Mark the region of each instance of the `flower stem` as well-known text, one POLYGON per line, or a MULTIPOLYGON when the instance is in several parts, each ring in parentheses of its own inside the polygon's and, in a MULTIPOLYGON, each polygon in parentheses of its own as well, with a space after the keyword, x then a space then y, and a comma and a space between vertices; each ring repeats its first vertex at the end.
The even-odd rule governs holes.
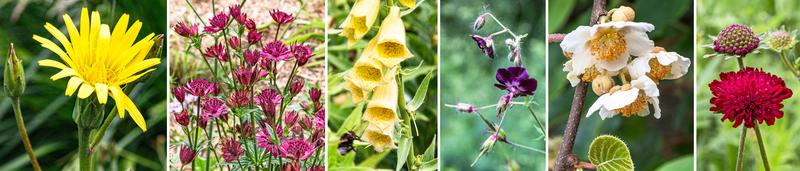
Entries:
POLYGON ((20 103, 19 97, 12 97, 12 104, 15 115, 16 120, 20 135, 23 142, 24 147, 31 161, 31 163, 35 171, 41 171, 37 158, 35 156, 34 152, 27 134, 27 131, 25 127, 24 120, 21 114, 20 103))
POLYGON ((779 52, 779 53, 784 63, 785 67, 791 71, 794 75, 797 80, 800 81, 800 71, 796 69, 798 68, 794 66, 786 55, 784 51, 779 52))
POLYGON ((117 110, 115 106, 114 109, 113 107, 107 116, 106 116, 105 120, 101 126, 99 130, 95 136, 90 144, 89 150, 92 151, 94 151, 94 149, 96 146, 104 136, 105 132, 110 125, 112 121, 116 118, 114 115, 114 111, 118 111, 117 110))
POLYGON ((93 166, 92 161, 92 154, 89 150, 89 145, 91 138, 91 134, 90 136, 91 129, 80 126, 78 126, 78 134, 79 146, 78 150, 79 158, 79 170, 93 170, 92 167, 93 166))
POLYGON ((742 130, 740 136, 740 140, 738 153, 737 158, 736 167, 736 171, 742 171, 743 156, 743 152, 745 147, 745 142, 747 131, 746 133, 747 128, 746 127, 742 127, 742 130))
POLYGON ((573 156, 572 150, 577 132, 580 122, 583 105, 587 91, 588 82, 581 82, 576 86, 571 108, 569 116, 566 127, 564 133, 562 144, 559 146, 558 153, 556 160, 554 164, 554 170, 558 171, 567 170, 573 170, 576 163, 569 163, 570 156, 573 156))
POLYGON ((743 70, 745 67, 743 59, 746 57, 744 56, 739 57, 737 58, 738 66, 740 70, 743 70))
POLYGON ((766 171, 770 171, 771 170, 769 164, 767 155, 762 138, 758 124, 757 123, 754 127, 755 132, 756 134, 757 140, 759 147, 762 160, 764 167, 766 171))

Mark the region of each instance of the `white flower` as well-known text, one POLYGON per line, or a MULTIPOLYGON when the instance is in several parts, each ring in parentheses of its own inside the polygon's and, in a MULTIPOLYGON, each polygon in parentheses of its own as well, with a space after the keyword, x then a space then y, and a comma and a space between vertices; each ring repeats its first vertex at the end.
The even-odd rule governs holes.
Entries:
POLYGON ((643 117, 650 114, 649 104, 652 104, 655 111, 654 114, 655 118, 660 118, 661 114, 661 110, 659 106, 659 99, 658 101, 659 91, 655 83, 649 77, 642 77, 634 80, 629 84, 612 88, 611 92, 600 96, 588 110, 587 117, 599 110, 599 114, 602 119, 610 118, 616 115, 621 114, 627 117, 634 115, 642 116, 643 117))
MULTIPOLYGON (((565 70, 569 70, 568 79, 570 74, 576 76, 584 73, 588 69, 599 71, 616 72, 620 70, 626 66, 631 56, 643 56, 648 54, 654 46, 654 42, 648 38, 646 32, 652 31, 654 28, 653 24, 637 22, 609 22, 590 26, 581 26, 566 35, 560 45, 563 51, 568 52, 573 54, 571 63, 566 64, 565 70)), ((592 81, 584 79, 584 81, 592 81)), ((577 84, 573 82, 573 86, 577 84)))
POLYGON ((643 76, 646 76, 656 81, 667 79, 676 79, 681 77, 687 73, 691 62, 690 60, 674 52, 668 52, 661 50, 657 52, 648 53, 647 55, 634 59, 628 66, 628 70, 632 78, 636 79, 643 76))

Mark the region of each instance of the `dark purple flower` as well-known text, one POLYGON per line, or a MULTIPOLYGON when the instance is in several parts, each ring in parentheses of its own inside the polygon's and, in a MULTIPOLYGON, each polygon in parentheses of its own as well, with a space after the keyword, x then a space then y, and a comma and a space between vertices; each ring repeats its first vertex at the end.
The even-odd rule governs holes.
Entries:
POLYGON ((239 38, 235 36, 231 36, 227 41, 229 47, 236 50, 240 50, 241 48, 241 42, 240 38, 239 38))
POLYGON ((198 26, 197 24, 187 25, 187 24, 183 22, 179 22, 179 23, 173 26, 174 31, 179 35, 181 36, 188 37, 194 37, 198 35, 198 26))
POLYGON ((191 80, 191 81, 184 85, 184 90, 185 90, 190 94, 194 96, 201 97, 203 97, 209 94, 210 94, 216 89, 214 84, 209 82, 204 79, 194 79, 196 80, 191 80))
POLYGON ((290 88, 290 90, 291 94, 295 95, 297 94, 303 89, 304 85, 304 80, 302 79, 296 79, 291 83, 290 88))
POLYGON ((224 29, 226 26, 229 20, 229 16, 227 14, 223 13, 218 13, 209 20, 209 25, 205 26, 204 32, 209 33, 216 33, 224 29))
POLYGON ((254 44, 258 43, 262 38, 262 33, 255 30, 250 30, 248 33, 247 37, 248 41, 251 45, 254 44))
POLYGON ((291 48, 291 50, 293 54, 296 59, 299 66, 301 66, 305 65, 312 56, 313 55, 311 51, 307 46, 301 45, 292 45, 291 48))
POLYGON ((196 152, 189 147, 188 146, 184 146, 181 148, 180 155, 180 159, 182 164, 184 165, 189 164, 193 161, 196 156, 196 152))
POLYGON ((225 62, 229 61, 229 55, 225 49, 221 44, 216 44, 206 48, 206 52, 202 55, 205 57, 208 58, 212 58, 222 61, 220 62, 225 62))
POLYGON ((223 139, 220 145, 221 145, 222 156, 225 161, 227 162, 231 162, 236 160, 241 156, 244 154, 244 150, 239 142, 231 138, 229 139, 225 138, 227 139, 223 139))
POLYGON ((280 148, 280 152, 282 153, 282 157, 285 157, 294 160, 303 160, 307 159, 310 155, 314 153, 316 149, 309 143, 305 139, 297 138, 292 138, 294 139, 289 139, 282 142, 280 148))
POLYGON ((251 85, 257 81, 256 74, 256 70, 255 72, 253 68, 245 67, 241 67, 233 71, 233 75, 235 80, 241 85, 251 85))
POLYGON ((310 88, 309 92, 309 96, 312 101, 315 102, 319 102, 322 95, 322 93, 321 89, 317 88, 310 88))
POLYGON ((252 101, 251 96, 249 91, 241 90, 236 90, 235 92, 230 95, 227 101, 228 101, 228 105, 233 108, 246 106, 250 104, 252 101))
POLYGON ((184 126, 188 126, 188 125, 190 121, 190 117, 188 113, 185 110, 177 114, 174 114, 175 119, 180 125, 184 126))
POLYGON ((185 101, 185 97, 186 95, 185 91, 182 87, 178 86, 172 88, 172 94, 179 103, 183 103, 185 101))
POLYGON ((293 21, 294 20, 293 16, 285 12, 278 10, 271 10, 270 13, 270 15, 275 22, 279 24, 285 24, 293 21))
POLYGON ((533 95, 533 94, 537 87, 537 80, 529 77, 529 76, 525 68, 516 66, 503 69, 498 69, 496 75, 496 79, 498 82, 495 86, 500 89, 505 90, 512 94, 515 97, 533 95))
POLYGON ((493 40, 491 36, 487 37, 482 37, 478 35, 471 35, 471 38, 475 41, 478 46, 486 56, 490 57, 492 60, 495 56, 494 53, 493 44, 493 40))
POLYGON ((228 107, 220 100, 216 98, 209 98, 204 101, 202 105, 203 111, 205 114, 210 116, 213 118, 217 118, 228 114, 228 107))
POLYGON ((256 50, 245 50, 243 53, 244 61, 250 66, 255 66, 257 65, 260 58, 261 58, 260 54, 261 53, 256 50))
POLYGON ((267 43, 264 47, 261 53, 261 56, 266 58, 270 60, 271 61, 276 61, 285 60, 291 57, 290 49, 283 42, 279 41, 275 41, 273 42, 267 43))

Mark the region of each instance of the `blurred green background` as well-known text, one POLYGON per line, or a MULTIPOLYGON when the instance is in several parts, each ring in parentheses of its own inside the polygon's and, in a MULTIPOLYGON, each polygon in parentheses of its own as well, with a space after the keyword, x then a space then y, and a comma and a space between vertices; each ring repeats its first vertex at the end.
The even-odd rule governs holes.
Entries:
MULTIPOLYGON (((637 170, 654 170, 658 169, 679 170, 674 166, 691 169, 693 165, 691 158, 693 153, 693 74, 694 63, 687 74, 678 80, 662 80, 659 84, 662 118, 657 120, 653 116, 624 118, 619 116, 604 120, 596 115, 588 118, 584 117, 588 109, 597 97, 589 87, 573 151, 583 161, 587 161, 588 148, 592 140, 599 135, 608 134, 615 135, 627 143, 637 170)), ((693 60, 693 0, 633 0, 629 1, 611 0, 607 6, 607 10, 624 5, 633 8, 636 12, 636 22, 645 22, 653 24, 656 29, 647 35, 659 46, 693 60)), ((574 91, 566 78, 566 72, 562 71, 566 59, 563 55, 558 43, 549 43, 549 98, 550 154, 550 159, 555 158, 568 117, 574 91)), ((549 33, 568 33, 580 25, 588 25, 591 15, 592 0, 561 0, 549 2, 549 33)), ((737 4, 747 4, 738 1, 737 4)))
MULTIPOLYGON (((443 35, 441 42, 447 46, 442 46, 441 81, 441 104, 469 103, 478 106, 496 104, 505 91, 494 88, 496 69, 509 67, 513 65, 506 56, 509 52, 504 43, 505 39, 510 38, 507 33, 494 37, 496 57, 492 61, 482 53, 470 36, 473 32, 472 25, 476 18, 485 12, 491 12, 506 26, 517 34, 529 34, 523 41, 522 58, 530 76, 538 80, 539 84, 533 99, 536 104, 533 108, 542 123, 546 124, 544 117, 545 105, 545 53, 544 48, 545 16, 544 0, 521 0, 499 1, 469 0, 443 0, 441 21, 443 35)), ((499 141, 490 153, 482 158, 473 168, 469 166, 479 154, 481 144, 491 135, 487 132, 488 128, 478 116, 458 112, 454 109, 442 106, 441 135, 442 170, 507 170, 510 160, 518 163, 522 170, 544 170, 545 154, 519 148, 514 148, 499 141)), ((535 125, 535 120, 523 105, 511 108, 503 126, 509 141, 545 151, 544 137, 535 125)), ((494 21, 487 17, 485 26, 477 34, 485 36, 501 29, 494 21)), ((500 122, 498 121, 493 108, 482 111, 484 116, 496 123, 500 122)), ((521 97, 514 101, 524 101, 521 97)))
MULTIPOLYGON (((48 78, 59 70, 51 68, 41 68, 34 62, 43 59, 58 59, 56 55, 41 46, 30 37, 34 34, 56 41, 43 27, 46 21, 65 32, 62 15, 69 14, 75 22, 79 22, 80 10, 84 5, 82 1, 61 1, 43 0, 11 1, 0 1, 0 54, 3 60, 7 57, 9 43, 14 42, 16 52, 25 65, 28 83, 21 105, 29 136, 43 170, 77 170, 77 129, 71 116, 75 97, 68 97, 64 95, 67 79, 52 81, 48 78)), ((163 170, 165 166, 165 131, 166 125, 165 106, 166 55, 162 55, 162 62, 149 78, 143 80, 128 94, 143 114, 148 126, 148 131, 143 133, 129 117, 114 120, 98 147, 96 164, 98 169, 109 170, 163 170)), ((102 22, 113 26, 123 13, 131 14, 131 22, 138 19, 144 23, 139 35, 139 39, 150 33, 163 34, 166 28, 166 0, 117 1, 113 0, 93 0, 88 2, 90 8, 100 12, 102 22)), ((0 170, 31 170, 29 160, 23 148, 10 104, 3 92, 0 102, 0 161, 0 170)))
MULTIPOLYGON (((739 70, 735 60, 726 61, 721 58, 710 58, 704 59, 698 58, 697 91, 697 133, 698 169, 714 171, 719 170, 734 170, 741 127, 734 129, 730 121, 720 122, 722 115, 709 112, 711 95, 708 85, 712 80, 719 79, 718 73, 739 70)), ((697 29, 698 45, 712 44, 714 42, 707 36, 716 36, 719 31, 731 24, 737 23, 750 26, 756 34, 777 30, 783 25, 789 30, 795 30, 800 28, 800 15, 796 14, 800 6, 800 1, 792 0, 770 0, 757 3, 744 3, 740 1, 724 0, 698 0, 698 6, 697 29)), ((796 136, 800 133, 800 125, 796 124, 800 107, 800 101, 797 97, 800 90, 800 85, 788 69, 784 67, 778 54, 771 50, 760 50, 760 53, 750 54, 745 59, 746 66, 761 68, 765 71, 776 75, 784 79, 788 88, 794 91, 793 97, 783 101, 785 114, 783 118, 776 121, 775 125, 769 126, 762 124, 761 129, 770 164, 773 170, 796 170, 799 162, 800 146, 800 137, 796 136)), ((747 136, 744 159, 744 170, 764 170, 760 157, 754 131, 750 129, 747 136)), ((696 57, 714 52, 710 49, 700 48, 696 57)), ((794 48, 795 54, 799 48, 794 48)))
MULTIPOLYGON (((410 75, 403 75, 405 92, 401 92, 407 101, 411 100, 427 73, 432 71, 435 75, 431 79, 428 88, 425 101, 417 111, 416 117, 417 129, 413 133, 418 136, 413 137, 414 152, 421 155, 434 140, 434 136, 438 136, 437 127, 437 97, 438 89, 436 85, 437 76, 435 74, 438 60, 437 51, 437 10, 438 2, 434 0, 417 1, 421 5, 408 15, 402 17, 406 30, 407 46, 414 56, 400 64, 405 69, 419 68, 410 75)), ((328 116, 329 140, 334 139, 338 140, 341 135, 335 134, 358 104, 352 102, 351 96, 344 87, 345 83, 342 73, 352 67, 369 40, 374 37, 382 20, 389 10, 387 1, 382 1, 379 15, 370 31, 352 48, 347 48, 347 38, 337 35, 340 31, 339 27, 349 13, 354 0, 327 0, 328 5, 328 16, 333 20, 328 25, 328 68, 328 94, 330 101, 328 108, 328 116)), ((354 161, 341 162, 348 164, 340 165, 336 161, 347 160, 348 156, 343 157, 333 152, 329 152, 329 169, 340 168, 348 168, 344 170, 371 168, 394 169, 397 163, 397 150, 388 150, 383 153, 376 153, 371 147, 365 148, 366 144, 357 144, 354 162, 355 166, 347 166, 354 161)), ((336 151, 337 141, 328 141, 329 150, 336 151)), ((362 126, 366 127, 366 122, 363 122, 362 126)))

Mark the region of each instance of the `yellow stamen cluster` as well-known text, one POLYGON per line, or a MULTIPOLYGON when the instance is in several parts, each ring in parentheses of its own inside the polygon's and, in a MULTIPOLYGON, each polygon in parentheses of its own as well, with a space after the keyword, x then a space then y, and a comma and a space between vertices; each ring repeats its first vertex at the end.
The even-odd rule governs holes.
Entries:
POLYGON ((644 108, 648 107, 647 97, 640 89, 640 91, 636 99, 631 103, 621 108, 617 109, 615 109, 615 111, 621 114, 623 115, 621 116, 629 117, 638 113, 644 109, 644 108))
POLYGON ((597 57, 598 60, 609 62, 615 60, 627 51, 627 45, 623 35, 613 28, 599 29, 594 38, 589 41, 588 45, 593 56, 597 57))
POLYGON ((596 77, 602 74, 593 64, 592 66, 585 69, 583 74, 581 78, 584 81, 589 82, 593 81, 596 77))
POLYGON ((662 80, 668 75, 669 75, 672 68, 672 65, 667 65, 665 66, 660 63, 657 58, 653 58, 648 61, 648 65, 649 65, 651 69, 646 75, 654 81, 657 81, 662 80))

